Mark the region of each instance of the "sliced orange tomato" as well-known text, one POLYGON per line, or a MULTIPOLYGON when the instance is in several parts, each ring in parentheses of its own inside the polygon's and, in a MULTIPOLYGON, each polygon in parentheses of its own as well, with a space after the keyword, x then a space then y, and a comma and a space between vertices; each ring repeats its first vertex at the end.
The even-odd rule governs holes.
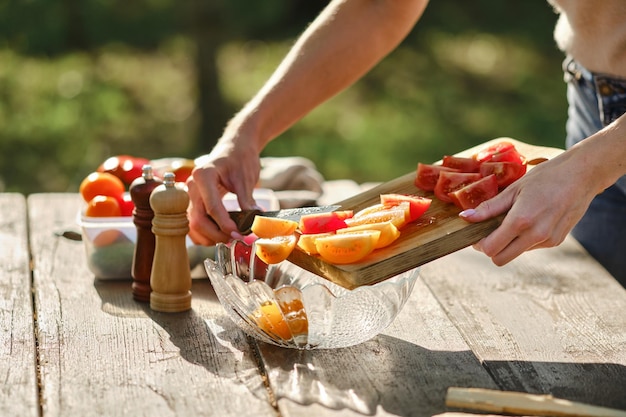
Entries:
POLYGON ((390 221, 385 221, 387 222, 364 224, 345 228, 337 231, 338 234, 357 232, 367 230, 376 230, 380 231, 380 236, 374 249, 379 249, 387 246, 394 242, 400 235, 400 232, 396 226, 390 221))
POLYGON ((335 264, 347 264, 356 262, 368 255, 374 250, 380 235, 380 231, 374 230, 366 230, 366 231, 338 234, 326 237, 317 238, 315 242, 316 248, 319 254, 325 261, 335 264))
POLYGON ((298 222, 290 220, 256 215, 251 226, 251 230, 258 238, 273 238, 279 236, 284 236, 293 234, 298 226, 298 222))
POLYGON ((325 232, 327 233, 309 234, 302 234, 298 237, 297 246, 305 252, 310 255, 314 255, 318 254, 315 244, 316 239, 322 237, 326 237, 334 234, 331 232, 325 232))
POLYGON ((382 205, 386 207, 393 207, 398 205, 402 202, 409 202, 409 209, 410 217, 407 222, 414 221, 421 217, 428 209, 431 205, 432 199, 416 195, 396 194, 381 194, 380 197, 382 205))
POLYGON ((352 218, 357 218, 369 215, 373 213, 379 212, 384 210, 387 208, 381 203, 377 203, 379 204, 373 204, 364 208, 360 210, 355 213, 354 214, 352 218))
POLYGON ((408 216, 407 211, 409 210, 408 205, 404 206, 398 206, 375 211, 367 213, 345 220, 347 227, 357 226, 363 224, 381 223, 382 222, 390 221, 399 229, 406 225, 408 216))
POLYGON ((315 234, 320 233, 333 232, 338 229, 346 227, 345 220, 352 217, 354 213, 352 210, 345 210, 341 211, 338 211, 322 213, 316 213, 304 215, 301 218, 299 222, 299 229, 302 234, 315 234))
POLYGON ((288 325, 278 305, 273 301, 268 301, 264 303, 256 310, 252 314, 253 320, 257 323, 260 328, 271 336, 277 336, 284 340, 289 340, 292 338, 292 334, 288 325))
POLYGON ((254 242, 256 255, 264 262, 267 264, 276 264, 285 260, 291 253, 295 247, 297 240, 295 233, 290 235, 282 236, 278 236, 271 238, 259 238, 254 242))

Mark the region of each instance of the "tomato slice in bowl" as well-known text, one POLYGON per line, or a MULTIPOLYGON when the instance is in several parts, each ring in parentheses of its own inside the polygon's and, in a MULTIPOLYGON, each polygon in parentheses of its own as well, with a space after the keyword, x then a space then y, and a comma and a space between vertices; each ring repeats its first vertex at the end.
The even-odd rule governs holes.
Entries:
POLYGON ((471 183, 457 190, 450 193, 449 197, 456 206, 464 210, 477 207, 480 203, 496 196, 499 192, 496 176, 493 174, 471 183))
POLYGON ((424 191, 432 191, 434 190, 439 177, 440 173, 444 171, 461 172, 460 170, 439 165, 430 164, 418 163, 415 180, 414 181, 415 186, 420 189, 424 191))
POLYGON ((386 207, 392 207, 400 205, 403 202, 409 202, 410 208, 410 217, 407 222, 415 221, 425 213, 431 205, 432 199, 416 195, 394 194, 381 194, 380 197, 382 205, 386 207))
POLYGON ((515 162, 503 161, 498 162, 485 162, 481 164, 480 170, 480 174, 484 177, 494 174, 500 189, 504 188, 511 184, 525 174, 527 170, 526 164, 520 164, 515 162))
POLYGON ((481 179, 482 177, 480 173, 473 173, 451 172, 442 171, 440 175, 434 190, 435 196, 442 201, 447 202, 453 202, 449 194, 470 184, 481 179))

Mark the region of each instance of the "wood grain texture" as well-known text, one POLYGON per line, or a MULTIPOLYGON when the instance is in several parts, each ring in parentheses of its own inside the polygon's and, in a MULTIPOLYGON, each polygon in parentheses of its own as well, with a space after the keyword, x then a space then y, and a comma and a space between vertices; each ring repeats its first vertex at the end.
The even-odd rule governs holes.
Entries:
POLYGON ((75 215, 79 206, 78 194, 34 194, 27 199, 31 221, 31 244, 34 257, 34 280, 40 361, 42 412, 45 417, 70 416, 238 416, 275 416, 276 412, 269 399, 266 388, 247 338, 226 316, 207 280, 194 280, 192 287, 192 310, 182 313, 158 313, 132 299, 131 280, 112 281, 96 281, 87 268, 83 243, 56 236, 55 231, 76 230, 75 215))
MULTIPOLYGON (((486 236, 498 226, 502 220, 503 216, 477 223, 468 223, 457 216, 460 210, 452 204, 445 203, 435 198, 433 194, 422 191, 414 185, 416 172, 410 172, 403 176, 377 186, 337 203, 345 210, 357 211, 380 202, 380 195, 387 193, 414 194, 433 198, 431 206, 421 219, 402 228, 400 237, 392 245, 375 251, 361 261, 345 265, 336 265, 325 262, 318 256, 311 256, 300 250, 294 250, 289 258, 291 262, 349 289, 364 285, 368 285, 376 283, 469 246, 486 236)), ((559 149, 535 146, 511 139, 505 138, 515 144, 518 151, 529 159, 552 158, 563 151, 559 149)), ((503 139, 498 138, 467 150, 457 155, 470 156, 484 147, 503 139)))
POLYGON ((0 194, 0 370, 2 384, 0 384, 0 416, 38 416, 37 384, 33 310, 31 292, 31 282, 27 236, 27 223, 26 200, 21 194, 0 194))
POLYGON ((626 290, 584 251, 573 238, 569 237, 560 247, 527 252, 502 268, 495 266, 482 254, 468 248, 426 265, 422 268, 422 277, 458 328, 470 347, 503 390, 552 395, 559 398, 601 406, 626 410, 626 290))
POLYGON ((626 411, 589 405, 583 403, 556 398, 551 395, 541 395, 522 393, 509 391, 491 390, 479 388, 468 388, 450 387, 446 397, 446 404, 451 407, 470 410, 505 413, 515 415, 527 415, 551 417, 626 417, 626 411))

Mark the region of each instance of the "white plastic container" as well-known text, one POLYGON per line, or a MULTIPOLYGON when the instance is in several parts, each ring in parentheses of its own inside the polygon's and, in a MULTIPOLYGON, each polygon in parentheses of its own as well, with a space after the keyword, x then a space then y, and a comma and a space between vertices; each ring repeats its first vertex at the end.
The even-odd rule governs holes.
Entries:
MULTIPOLYGON (((86 217, 81 210, 76 221, 81 228, 87 259, 87 263, 90 270, 98 279, 132 279, 132 263, 134 252, 134 248, 137 238, 137 232, 131 216, 125 217, 86 217)), ((207 257, 213 257, 214 247, 209 248, 195 245, 188 236, 187 243, 190 265, 192 269, 203 262, 207 257)), ((254 191, 253 195, 259 205, 265 210, 279 210, 279 202, 272 190, 259 188, 254 191)), ((240 210, 235 194, 227 194, 224 198, 224 203, 227 209, 231 211, 240 210)))

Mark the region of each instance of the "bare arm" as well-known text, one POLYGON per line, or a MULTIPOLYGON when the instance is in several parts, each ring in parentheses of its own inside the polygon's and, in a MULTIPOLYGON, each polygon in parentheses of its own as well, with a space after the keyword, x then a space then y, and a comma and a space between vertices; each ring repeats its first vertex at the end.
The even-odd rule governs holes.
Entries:
POLYGON ((365 74, 403 40, 418 20, 427 4, 427 0, 334 0, 304 32, 267 82, 259 91, 229 123, 217 145, 210 154, 197 161, 199 165, 188 184, 192 205, 190 212, 190 236, 198 243, 209 244, 230 239, 235 231, 235 225, 229 218, 220 200, 226 191, 235 192, 243 209, 255 207, 252 192, 259 175, 259 155, 265 145, 290 127, 317 106, 349 86, 365 74), (218 225, 205 218, 208 212, 218 225))
POLYGON ((551 247, 560 244, 584 214, 594 197, 613 184, 617 179, 626 174, 626 116, 622 116, 611 125, 582 141, 552 160, 540 164, 497 196, 474 209, 460 213, 463 217, 472 222, 478 222, 505 212, 509 210, 500 227, 477 244, 476 248, 490 256, 496 265, 504 265, 525 251, 536 248, 551 247))

